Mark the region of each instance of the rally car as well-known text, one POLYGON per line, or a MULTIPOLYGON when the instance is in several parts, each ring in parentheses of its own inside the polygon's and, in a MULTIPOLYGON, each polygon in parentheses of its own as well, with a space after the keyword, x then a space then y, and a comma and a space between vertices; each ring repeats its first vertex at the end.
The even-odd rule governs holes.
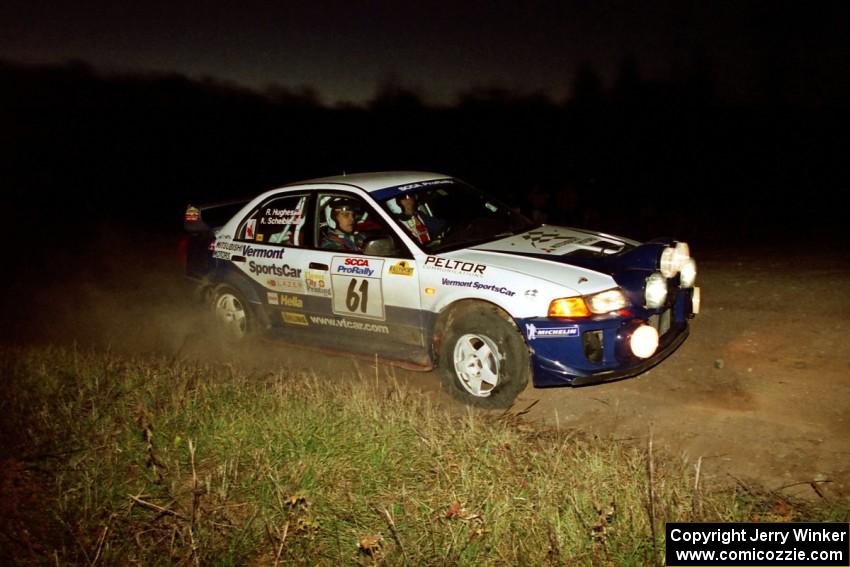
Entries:
POLYGON ((185 249, 187 273, 231 342, 240 342, 258 334, 316 346, 365 354, 423 369, 438 368, 444 387, 459 400, 483 407, 508 407, 531 379, 536 387, 585 385, 633 376, 654 366, 678 348, 689 334, 689 320, 699 311, 700 293, 695 284, 696 266, 686 243, 664 238, 645 243, 576 228, 536 224, 488 194, 454 177, 424 172, 385 172, 331 177, 294 183, 266 192, 246 202, 187 208, 184 224, 190 236, 185 249))

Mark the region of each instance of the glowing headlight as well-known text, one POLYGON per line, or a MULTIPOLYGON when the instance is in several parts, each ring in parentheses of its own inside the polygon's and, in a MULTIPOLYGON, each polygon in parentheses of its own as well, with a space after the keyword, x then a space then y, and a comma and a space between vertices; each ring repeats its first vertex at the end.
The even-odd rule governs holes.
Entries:
POLYGON ((696 263, 693 258, 688 258, 682 265, 680 269, 680 277, 681 287, 686 288, 693 287, 697 273, 696 263))
POLYGON ((676 275, 680 270, 685 261, 690 258, 690 253, 688 244, 683 242, 678 242, 675 247, 666 247, 663 251, 660 258, 660 271, 665 278, 670 278, 676 275))
POLYGON ((626 298, 622 291, 618 289, 611 289, 589 296, 588 300, 590 311, 599 314, 613 312, 625 308, 628 303, 626 298))
POLYGON ((657 272, 652 274, 646 279, 645 288, 645 303, 648 308, 656 308, 662 306, 666 299, 668 290, 666 281, 662 274, 657 272))

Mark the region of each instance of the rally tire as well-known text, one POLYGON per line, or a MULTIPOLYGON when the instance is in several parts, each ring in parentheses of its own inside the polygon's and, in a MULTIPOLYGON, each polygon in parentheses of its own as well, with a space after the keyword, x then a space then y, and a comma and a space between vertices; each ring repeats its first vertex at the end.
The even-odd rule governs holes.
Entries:
POLYGON ((211 306, 215 331, 220 337, 229 341, 242 342, 255 330, 255 321, 253 313, 249 304, 243 295, 238 291, 228 286, 219 286, 213 292, 211 306))
POLYGON ((516 398, 527 386, 530 375, 530 355, 523 337, 508 315, 495 306, 483 304, 461 310, 450 317, 440 340, 438 359, 439 371, 443 388, 455 399, 474 406, 493 409, 510 407, 516 398))

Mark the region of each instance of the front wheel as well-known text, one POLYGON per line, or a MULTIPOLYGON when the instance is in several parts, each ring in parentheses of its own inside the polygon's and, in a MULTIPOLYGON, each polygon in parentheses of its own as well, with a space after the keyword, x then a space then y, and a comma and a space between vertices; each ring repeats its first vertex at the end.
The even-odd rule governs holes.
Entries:
POLYGON ((215 291, 212 306, 217 329, 225 336, 230 339, 243 340, 253 329, 252 313, 248 304, 239 292, 227 286, 222 286, 215 291))
POLYGON ((476 306, 475 308, 452 317, 441 341, 439 353, 440 374, 443 387, 455 398, 465 403, 486 408, 508 408, 528 383, 530 372, 530 359, 527 347, 519 331, 507 315, 494 306, 476 306))

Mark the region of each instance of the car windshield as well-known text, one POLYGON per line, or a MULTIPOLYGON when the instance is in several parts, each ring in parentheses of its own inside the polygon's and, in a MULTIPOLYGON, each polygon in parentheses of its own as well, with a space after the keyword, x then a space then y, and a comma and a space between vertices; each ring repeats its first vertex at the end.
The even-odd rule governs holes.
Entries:
POLYGON ((537 224, 497 199, 474 187, 455 180, 446 180, 442 182, 428 182, 401 189, 378 201, 393 216, 398 224, 409 233, 422 249, 430 253, 444 252, 488 242, 523 232, 535 228, 537 224))

